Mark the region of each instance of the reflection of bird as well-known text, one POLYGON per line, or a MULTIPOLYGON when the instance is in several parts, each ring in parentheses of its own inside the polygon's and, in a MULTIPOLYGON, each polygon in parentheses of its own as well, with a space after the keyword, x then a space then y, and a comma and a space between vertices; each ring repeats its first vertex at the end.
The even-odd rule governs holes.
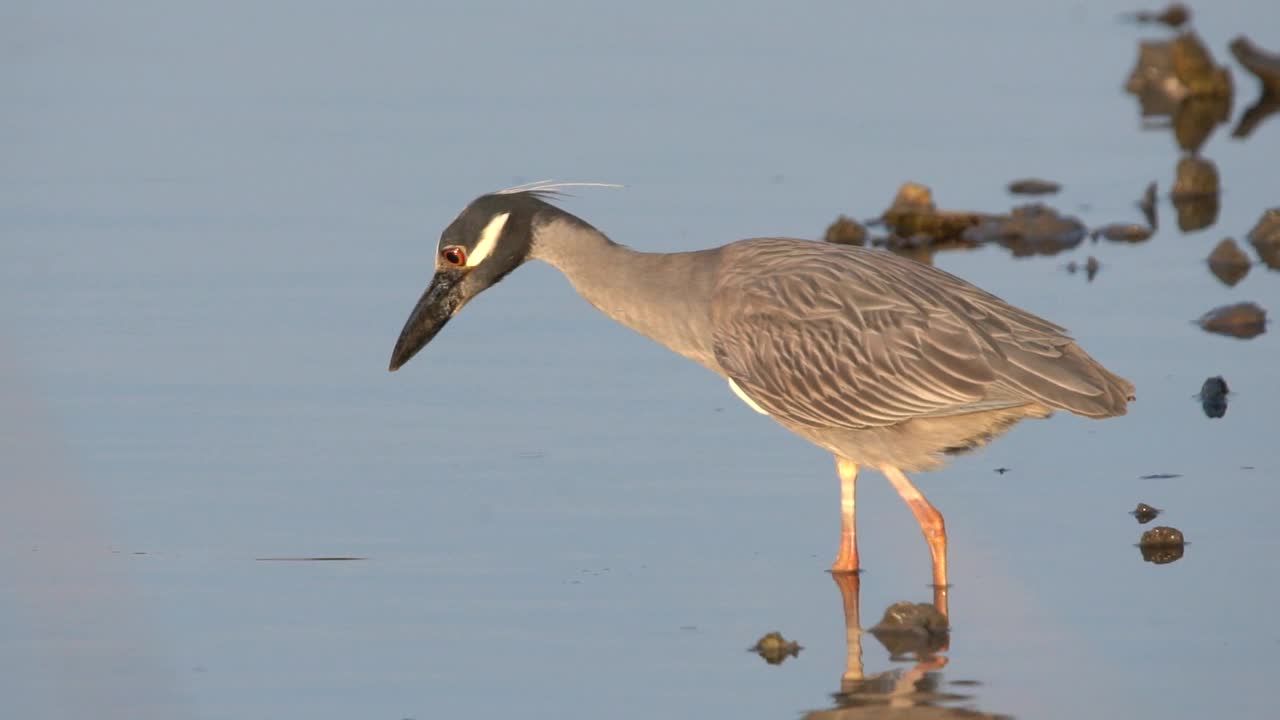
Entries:
POLYGON ((464 304, 529 259, 542 260, 560 269, 584 298, 610 317, 726 378, 733 392, 752 408, 834 454, 842 484, 842 539, 833 572, 853 572, 859 569, 854 526, 855 481, 859 465, 880 469, 908 504, 926 536, 933 558, 935 585, 946 587, 946 540, 942 517, 903 473, 941 466, 945 455, 982 445, 1025 417, 1044 417, 1057 408, 1098 419, 1124 413, 1134 387, 1093 360, 1057 326, 1010 305, 952 275, 890 254, 846 246, 791 239, 753 239, 703 251, 671 254, 638 252, 614 243, 589 224, 547 202, 557 185, 540 185, 485 195, 472 202, 443 232, 437 252, 435 276, 408 319, 393 352, 389 368, 397 369, 429 342, 464 304))

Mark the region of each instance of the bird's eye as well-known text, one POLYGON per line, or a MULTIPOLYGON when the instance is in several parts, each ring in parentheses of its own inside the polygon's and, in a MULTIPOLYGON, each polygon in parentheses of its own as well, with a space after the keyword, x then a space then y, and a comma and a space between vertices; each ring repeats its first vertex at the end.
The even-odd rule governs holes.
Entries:
POLYGON ((461 267, 465 266, 467 257, 465 248, 458 246, 453 246, 442 249, 440 255, 444 262, 455 267, 461 267))

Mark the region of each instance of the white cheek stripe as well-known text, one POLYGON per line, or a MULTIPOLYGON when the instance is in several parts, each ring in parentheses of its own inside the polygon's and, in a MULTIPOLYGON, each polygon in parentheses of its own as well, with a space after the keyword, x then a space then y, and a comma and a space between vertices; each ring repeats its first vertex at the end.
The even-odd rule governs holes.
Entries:
POLYGON ((750 407, 757 412, 767 416, 769 413, 762 408, 748 396, 744 392, 733 379, 729 379, 728 382, 730 387, 735 394, 750 407))
POLYGON ((475 267, 485 260, 494 248, 509 217, 509 213, 503 213, 492 218, 482 231, 479 241, 468 257, 466 263, 466 267, 475 267))

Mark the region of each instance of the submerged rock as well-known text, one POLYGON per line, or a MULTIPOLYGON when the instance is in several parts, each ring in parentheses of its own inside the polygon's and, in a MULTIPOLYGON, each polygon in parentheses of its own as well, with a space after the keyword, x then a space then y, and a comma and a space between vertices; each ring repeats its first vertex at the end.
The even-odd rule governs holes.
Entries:
POLYGON ((1130 223, 1112 223, 1096 229, 1091 233, 1094 239, 1101 237, 1109 241, 1137 243, 1149 239, 1153 233, 1152 227, 1130 223))
POLYGON ((865 244, 867 236, 867 230, 862 224, 842 214, 826 230, 824 240, 831 243, 860 246, 865 244))
POLYGON ((1224 285, 1233 286, 1239 283, 1247 274, 1251 266, 1250 259, 1232 238, 1225 238, 1216 246, 1207 259, 1211 271, 1224 285))
POLYGON ((1036 195, 1051 194, 1059 192, 1061 188, 1060 184, 1052 181, 1035 178, 1029 178, 1011 181, 1008 186, 1008 191, 1013 194, 1032 195, 1036 195))
POLYGON ((1015 256, 1044 255, 1053 255, 1079 245, 1088 231, 1077 218, 1061 215, 1051 208, 1042 204, 1031 204, 1014 208, 1010 215, 987 217, 980 223, 963 231, 962 238, 977 243, 996 242, 1012 250, 1015 256))
POLYGON ((1265 332, 1266 318, 1266 311, 1254 302, 1242 302, 1213 309, 1199 318, 1198 322, 1202 329, 1208 332, 1226 335, 1242 339, 1250 339, 1265 332))
POLYGON ((1145 503, 1139 502, 1136 507, 1131 513, 1137 520, 1141 524, 1145 524, 1150 522, 1156 518, 1162 511, 1145 503))
POLYGON ((1227 384, 1222 376, 1214 376, 1205 380, 1200 391, 1199 396, 1204 414, 1211 419, 1221 418, 1226 414, 1228 403, 1227 397, 1229 392, 1227 384))
POLYGON ((1208 227, 1216 221, 1219 205, 1219 197, 1220 189, 1218 172, 1213 162, 1204 158, 1193 156, 1188 156, 1181 159, 1177 166, 1175 183, 1170 195, 1172 201, 1177 211, 1179 228, 1184 232, 1190 232, 1208 227))
POLYGON ((758 654, 770 664, 775 665, 780 664, 788 657, 797 657, 799 652, 803 648, 798 643, 787 640, 777 631, 768 633, 762 637, 749 650, 758 654))
POLYGON ((1249 232, 1247 236, 1263 263, 1273 270, 1280 270, 1280 206, 1266 210, 1255 226, 1249 232))

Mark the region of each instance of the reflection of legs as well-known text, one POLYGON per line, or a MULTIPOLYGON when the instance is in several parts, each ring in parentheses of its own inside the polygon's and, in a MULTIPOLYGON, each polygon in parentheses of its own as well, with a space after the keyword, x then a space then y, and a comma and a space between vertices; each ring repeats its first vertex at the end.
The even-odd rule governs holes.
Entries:
POLYGON ((947 585, 946 554, 946 533, 942 516, 925 498, 900 469, 892 466, 882 466, 881 470, 889 480, 911 510, 918 522, 929 546, 933 563, 933 577, 935 589, 935 605, 937 601, 937 591, 942 590, 942 604, 938 609, 945 614, 945 589, 947 585))
POLYGON ((847 657, 846 668, 842 678, 842 693, 850 693, 855 689, 856 683, 864 678, 862 661, 861 630, 859 616, 860 579, 858 573, 833 573, 833 577, 841 593, 845 619, 847 657))
POLYGON ((855 486, 858 467, 854 462, 837 456, 836 461, 838 473, 841 480, 841 501, 842 517, 840 546, 837 557, 831 568, 832 573, 853 573, 859 571, 859 562, 856 539, 855 516, 855 486))

